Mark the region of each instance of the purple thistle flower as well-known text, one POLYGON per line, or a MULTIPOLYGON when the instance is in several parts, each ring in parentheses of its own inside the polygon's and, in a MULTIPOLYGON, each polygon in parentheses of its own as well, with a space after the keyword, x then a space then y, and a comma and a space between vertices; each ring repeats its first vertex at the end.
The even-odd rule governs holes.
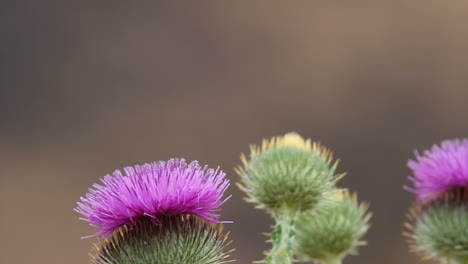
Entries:
POLYGON ((440 146, 435 145, 429 150, 425 150, 422 156, 416 151, 415 153, 416 161, 408 160, 408 167, 413 170, 414 176, 408 178, 414 183, 414 188, 404 187, 408 190, 415 193, 420 201, 426 201, 435 197, 455 187, 468 187, 468 139, 459 140, 459 139, 443 141, 440 146))
POLYGON ((224 223, 216 219, 221 215, 216 213, 220 207, 230 196, 222 201, 222 197, 230 182, 225 177, 225 173, 218 168, 215 170, 200 166, 196 160, 187 165, 185 159, 172 159, 168 161, 161 161, 134 167, 128 167, 124 169, 126 175, 122 174, 120 170, 116 170, 113 174, 104 176, 101 180, 103 185, 95 184, 89 191, 74 210, 85 217, 79 219, 87 221, 99 230, 95 235, 107 236, 120 227, 130 223, 135 224, 137 219, 144 216, 149 217, 158 222, 158 216, 165 215, 188 214, 196 215, 208 221, 219 223, 224 223))

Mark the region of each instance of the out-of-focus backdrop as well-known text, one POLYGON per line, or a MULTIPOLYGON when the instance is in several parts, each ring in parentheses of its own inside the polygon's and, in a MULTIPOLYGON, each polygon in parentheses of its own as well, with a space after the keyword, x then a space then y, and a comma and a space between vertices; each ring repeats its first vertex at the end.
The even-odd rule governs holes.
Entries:
MULTIPOLYGON (((341 162, 338 171, 349 173, 338 185, 358 192, 361 200, 369 201, 374 214, 371 230, 365 238, 370 244, 360 249, 360 257, 348 257, 344 263, 388 263, 424 263, 408 251, 402 232, 405 213, 414 197, 401 189, 410 173, 406 166, 407 159, 413 157, 413 149, 424 149, 446 138, 464 137, 468 135, 468 33, 468 1, 348 1, 336 3, 329 1, 198 1, 189 2, 161 1, 123 3, 116 1, 2 1, 0 11, 0 263, 86 263, 93 239, 79 239, 94 232, 72 209, 79 198, 102 176, 125 166, 182 156, 214 167, 220 165, 234 183, 239 181, 232 168, 239 163, 239 154, 263 138, 294 131, 321 142, 332 149, 341 162)), ((263 257, 262 252, 269 247, 262 232, 269 232, 272 222, 269 216, 243 201, 243 195, 233 183, 228 192, 234 196, 224 207, 223 219, 236 222, 227 226, 236 249, 232 256, 240 263, 250 263, 263 257)))

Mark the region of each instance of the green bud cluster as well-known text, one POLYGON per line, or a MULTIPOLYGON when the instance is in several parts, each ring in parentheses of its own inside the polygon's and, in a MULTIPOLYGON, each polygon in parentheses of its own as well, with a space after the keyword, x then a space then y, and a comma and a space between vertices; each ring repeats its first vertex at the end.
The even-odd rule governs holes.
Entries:
POLYGON ((354 198, 347 198, 340 202, 333 201, 332 196, 336 193, 335 184, 343 175, 335 175, 337 162, 332 162, 333 158, 331 152, 318 144, 309 140, 305 140, 296 133, 289 133, 282 137, 275 137, 270 140, 264 140, 261 147, 251 146, 251 152, 248 160, 243 154, 241 158, 243 165, 236 170, 242 180, 239 186, 247 195, 247 201, 254 203, 257 208, 264 209, 272 215, 276 222, 271 237, 272 248, 261 263, 272 264, 289 264, 295 262, 294 255, 295 250, 304 254, 306 259, 321 260, 328 264, 340 263, 341 259, 346 253, 355 252, 355 247, 363 243, 357 240, 368 230, 367 224, 369 217, 364 206, 359 206, 354 198))

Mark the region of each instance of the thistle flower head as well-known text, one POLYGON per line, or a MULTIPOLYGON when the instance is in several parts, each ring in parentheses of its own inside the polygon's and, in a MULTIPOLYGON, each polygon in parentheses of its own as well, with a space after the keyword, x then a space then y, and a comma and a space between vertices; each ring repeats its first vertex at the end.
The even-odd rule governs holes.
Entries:
POLYGON ((365 245, 366 243, 359 240, 367 231, 369 227, 368 222, 371 216, 367 212, 367 205, 358 204, 356 195, 350 195, 347 190, 339 190, 333 198, 334 202, 319 212, 313 211, 304 212, 298 219, 296 223, 296 249, 299 255, 308 260, 315 260, 331 264, 330 260, 342 259, 347 254, 357 254, 357 246, 365 245))
POLYGON ((435 145, 429 150, 424 151, 422 156, 416 151, 416 160, 412 160, 408 161, 408 167, 412 169, 414 174, 410 179, 414 184, 414 188, 406 188, 418 195, 419 201, 427 201, 453 188, 459 187, 468 186, 468 139, 460 140, 456 139, 443 141, 440 145, 435 145))
POLYGON ((159 219, 161 224, 156 223, 149 218, 142 219, 137 226, 129 224, 123 226, 118 229, 110 236, 96 243, 92 254, 92 264, 120 264, 127 263, 150 264, 158 263, 163 264, 185 263, 208 264, 221 264, 231 262, 226 260, 229 254, 224 252, 224 248, 230 242, 226 242, 227 236, 222 234, 222 225, 210 222, 193 215, 175 215, 171 216, 163 216, 159 219))
POLYGON ((187 164, 184 159, 172 159, 168 161, 161 161, 139 166, 125 168, 125 175, 117 169, 112 176, 108 175, 101 179, 102 185, 95 184, 86 196, 82 198, 74 210, 83 215, 83 219, 98 229, 96 235, 108 236, 115 230, 129 224, 135 224, 140 218, 145 217, 152 218, 156 223, 164 215, 192 214, 212 222, 219 222, 217 212, 225 201, 222 197, 229 183, 225 177, 225 173, 218 169, 208 169, 207 166, 202 167, 195 161, 187 164))
POLYGON ((459 206, 449 203, 442 203, 438 202, 422 208, 419 204, 412 208, 408 216, 411 222, 405 224, 409 232, 404 233, 409 239, 411 249, 416 252, 425 259, 437 259, 449 261, 449 263, 468 263, 468 208, 465 206, 459 206))
POLYGON ((305 140, 296 133, 289 133, 284 136, 273 138, 269 140, 263 140, 262 146, 251 146, 250 160, 242 154, 241 158, 243 166, 236 168, 236 172, 240 175, 241 179, 240 187, 248 196, 247 200, 256 204, 260 208, 264 208, 274 213, 281 208, 286 207, 293 211, 302 211, 315 208, 320 202, 325 201, 338 178, 334 175, 337 163, 332 164, 332 155, 330 151, 309 139, 305 140))

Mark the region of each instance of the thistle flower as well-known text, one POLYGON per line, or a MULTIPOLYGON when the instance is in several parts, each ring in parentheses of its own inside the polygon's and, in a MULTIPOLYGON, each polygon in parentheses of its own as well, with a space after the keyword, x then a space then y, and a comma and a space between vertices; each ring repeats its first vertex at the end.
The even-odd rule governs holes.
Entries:
POLYGON ((335 201, 326 208, 319 212, 313 211, 304 212, 298 219, 296 223, 296 247, 297 253, 307 260, 314 260, 329 264, 341 263, 341 260, 348 254, 357 254, 357 247, 367 244, 359 239, 367 232, 369 227, 368 223, 371 215, 366 213, 367 205, 362 204, 358 204, 356 195, 350 195, 347 190, 340 190, 334 197, 335 201))
POLYGON ((161 216, 159 220, 161 224, 157 224, 149 218, 144 218, 139 222, 138 227, 128 224, 121 227, 107 238, 95 244, 95 248, 92 254, 92 264, 122 264, 127 263, 150 264, 184 264, 188 263, 197 264, 221 264, 230 262, 225 259, 229 256, 224 251, 225 246, 230 243, 226 243, 227 235, 222 235, 222 225, 210 222, 193 215, 183 215, 161 216))
POLYGON ((414 188, 405 187, 417 195, 419 202, 410 211, 408 217, 410 221, 404 225, 410 231, 403 233, 409 238, 411 249, 426 258, 434 258, 453 263, 468 263, 468 154, 468 139, 459 140, 445 140, 439 145, 434 145, 431 150, 425 150, 422 157, 416 151, 416 161, 409 160, 408 165, 414 172, 414 176, 409 178, 414 182, 414 188))
POLYGON ((248 196, 247 200, 256 204, 258 208, 266 209, 274 214, 282 208, 286 207, 293 211, 303 211, 312 209, 327 198, 335 183, 339 177, 334 176, 337 163, 332 164, 332 155, 330 151, 319 144, 308 139, 304 140, 301 136, 295 133, 289 133, 281 137, 274 137, 269 140, 263 140, 261 147, 251 145, 250 161, 243 154, 241 158, 243 166, 235 169, 240 176, 242 182, 239 186, 248 196))
POLYGON ((226 200, 221 198, 229 184, 223 171, 200 167, 196 161, 187 164, 184 159, 172 159, 168 161, 161 161, 145 165, 125 168, 126 176, 117 170, 112 176, 108 175, 101 180, 103 185, 95 184, 86 196, 82 198, 75 210, 83 215, 82 219, 87 221, 98 229, 96 235, 101 237, 95 245, 95 249, 92 255, 94 264, 123 264, 127 263, 142 264, 172 264, 176 263, 211 264, 223 264, 227 255, 224 251, 226 236, 222 236, 222 222, 218 220, 220 207, 226 200))
POLYGON ((406 187, 406 189, 415 193, 420 201, 427 201, 455 187, 468 186, 468 139, 459 140, 459 139, 442 141, 441 146, 435 145, 429 150, 424 151, 422 156, 416 151, 416 160, 412 160, 408 161, 408 167, 412 169, 414 174, 410 179, 414 184, 413 188, 406 187))
POLYGON ((168 161, 161 161, 139 166, 125 168, 125 176, 118 169, 112 175, 107 175, 101 180, 103 185, 95 184, 88 194, 78 202, 78 207, 74 210, 83 215, 82 220, 88 221, 91 225, 97 228, 96 235, 107 236, 119 228, 129 224, 135 224, 139 218, 146 217, 151 218, 158 223, 161 215, 193 214, 211 222, 219 222, 217 212, 226 199, 222 200, 222 196, 229 184, 228 180, 224 178, 226 174, 218 169, 214 170, 202 167, 195 161, 187 164, 184 159, 172 159, 168 161))

